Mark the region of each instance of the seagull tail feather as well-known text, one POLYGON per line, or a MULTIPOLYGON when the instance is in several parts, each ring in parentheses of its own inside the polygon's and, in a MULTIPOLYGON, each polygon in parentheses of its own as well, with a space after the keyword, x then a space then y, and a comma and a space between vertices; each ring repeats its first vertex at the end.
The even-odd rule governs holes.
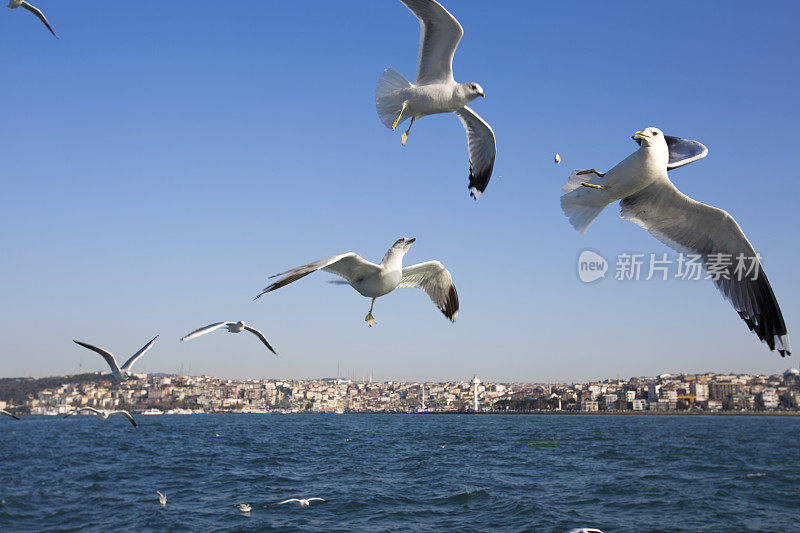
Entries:
MULTIPOLYGON (((413 85, 395 69, 389 68, 384 71, 379 80, 377 85, 375 97, 376 109, 382 123, 390 129, 400 113, 404 99, 397 91, 408 88, 413 85)), ((411 115, 402 117, 401 122, 411 117, 411 115)))
POLYGON ((561 196, 561 206, 563 211, 575 229, 584 235, 595 219, 609 203, 603 196, 604 191, 582 188, 561 196))

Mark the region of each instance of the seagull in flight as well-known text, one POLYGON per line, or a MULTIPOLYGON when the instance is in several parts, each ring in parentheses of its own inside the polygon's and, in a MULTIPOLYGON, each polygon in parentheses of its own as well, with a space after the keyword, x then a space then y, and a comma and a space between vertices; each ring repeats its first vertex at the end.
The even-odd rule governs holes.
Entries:
POLYGON ((74 415, 82 411, 88 411, 94 414, 99 419, 103 421, 107 420, 111 415, 118 414, 123 415, 134 427, 138 427, 138 425, 128 411, 122 410, 116 410, 108 411, 100 410, 87 406, 73 411, 65 415, 64 418, 74 415))
POLYGON ((156 493, 158 496, 160 505, 165 506, 167 502, 167 498, 166 495, 158 491, 156 491, 156 493))
POLYGON ((635 223, 675 250, 693 255, 701 260, 714 283, 748 326, 770 349, 778 351, 781 356, 791 355, 788 333, 776 298, 760 262, 760 258, 736 221, 726 211, 699 202, 681 193, 668 178, 669 171, 705 157, 709 151, 704 145, 696 141, 666 136, 658 128, 650 127, 632 136, 640 148, 605 174, 592 169, 573 172, 562 189, 561 206, 573 226, 584 234, 591 223, 609 203, 620 200, 621 216, 635 223))
POLYGON ((227 322, 218 322, 198 329, 181 338, 181 341, 186 341, 200 336, 220 328, 227 327, 229 333, 239 333, 243 331, 248 331, 252 333, 261 340, 264 345, 274 354, 277 356, 277 354, 264 335, 258 330, 248 325, 241 321, 236 322, 231 321, 227 322))
POLYGON ((382 123, 394 131, 399 124, 410 118, 411 122, 408 129, 401 137, 401 142, 404 146, 415 120, 427 115, 454 112, 460 119, 466 131, 470 161, 469 185, 470 195, 477 200, 488 185, 493 169, 496 153, 496 142, 492 128, 476 113, 467 104, 479 96, 484 97, 485 93, 478 83, 457 83, 453 78, 452 64, 454 53, 463 33, 461 25, 447 10, 434 0, 400 0, 420 20, 420 39, 415 82, 411 83, 393 68, 386 69, 378 81, 375 99, 377 112, 382 123))
POLYGON ((20 420, 20 418, 13 414, 5 410, 1 409, 0 410, 0 415, 4 415, 12 418, 15 420, 20 420))
POLYGON ((389 293, 399 287, 417 287, 425 291, 434 303, 452 323, 456 320, 459 308, 458 297, 450 272, 438 261, 430 261, 406 267, 402 266, 403 257, 417 238, 399 238, 387 252, 379 265, 367 261, 357 254, 350 252, 323 259, 270 277, 282 276, 278 280, 265 288, 256 298, 280 288, 320 269, 341 276, 345 281, 336 281, 342 284, 348 284, 362 295, 372 299, 371 307, 364 320, 371 326, 376 323, 372 313, 376 298, 389 293))
POLYGON ((158 338, 157 334, 153 339, 126 361, 122 367, 119 367, 113 354, 101 348, 96 347, 80 341, 72 340, 77 344, 96 352, 102 356, 111 368, 111 374, 115 381, 122 382, 132 378, 131 366, 142 356, 149 350, 158 338))
POLYGON ((280 505, 284 504, 291 503, 299 507, 308 507, 312 501, 318 501, 325 502, 325 499, 321 498, 314 497, 314 498, 303 499, 291 498, 275 504, 276 505, 280 505))
POLYGON ((25 1, 21 0, 10 0, 7 7, 12 10, 21 7, 32 13, 39 18, 42 22, 53 35, 58 39, 58 37, 43 14, 39 9, 25 1))

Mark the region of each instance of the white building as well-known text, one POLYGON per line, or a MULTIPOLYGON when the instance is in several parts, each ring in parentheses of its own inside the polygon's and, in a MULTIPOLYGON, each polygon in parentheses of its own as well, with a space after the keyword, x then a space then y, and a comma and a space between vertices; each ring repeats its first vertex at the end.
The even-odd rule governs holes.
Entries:
POLYGON ((703 402, 708 400, 709 396, 709 391, 708 384, 704 383, 692 382, 690 385, 690 395, 695 396, 695 402, 703 402))
POLYGON ((633 399, 632 402, 632 409, 635 411, 645 411, 647 408, 647 401, 644 399, 633 399))
POLYGON ((581 411, 590 412, 595 412, 599 410, 597 401, 583 399, 581 402, 581 411))

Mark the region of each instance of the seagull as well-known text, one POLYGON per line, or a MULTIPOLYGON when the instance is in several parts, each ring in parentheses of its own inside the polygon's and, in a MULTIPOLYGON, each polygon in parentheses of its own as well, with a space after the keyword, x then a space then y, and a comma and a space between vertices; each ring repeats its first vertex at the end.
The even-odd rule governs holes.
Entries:
POLYGON ((118 382, 126 381, 132 378, 131 366, 143 355, 146 353, 158 338, 157 334, 152 340, 127 360, 121 368, 118 366, 113 354, 103 349, 75 340, 73 342, 98 353, 104 358, 111 368, 112 377, 118 382))
POLYGON ((400 140, 404 146, 415 120, 427 115, 453 112, 458 116, 466 130, 470 160, 469 187, 471 196, 477 200, 488 185, 493 169, 496 153, 496 142, 492 128, 466 104, 485 93, 478 83, 456 83, 453 76, 452 63, 455 50, 463 34, 463 29, 457 20, 435 0, 400 0, 420 20, 420 39, 415 82, 411 83, 393 68, 385 69, 378 82, 375 99, 377 112, 381 121, 394 131, 401 122, 411 118, 411 124, 400 140))
POLYGON ((570 530, 566 533, 604 533, 600 530, 595 528, 575 528, 570 530))
POLYGON ((62 418, 66 418, 82 411, 89 411, 94 414, 95 414, 97 418, 104 421, 108 419, 110 415, 119 414, 125 416, 128 420, 134 427, 138 427, 138 425, 128 411, 122 410, 104 411, 93 408, 87 406, 73 411, 67 414, 62 418))
POLYGON ((234 505, 243 513, 249 513, 251 510, 251 505, 247 503, 241 503, 234 505))
POLYGON ((158 491, 156 491, 156 493, 158 496, 160 505, 165 506, 167 502, 167 498, 166 495, 158 491))
POLYGON ((380 265, 365 260, 360 256, 352 252, 337 255, 277 274, 271 277, 283 276, 264 289, 256 298, 289 284, 313 272, 321 269, 339 275, 347 281, 336 281, 343 284, 348 284, 362 295, 373 300, 365 320, 370 326, 376 323, 372 313, 375 299, 389 293, 399 287, 418 287, 425 291, 434 303, 451 322, 455 322, 459 310, 458 296, 449 271, 438 261, 430 261, 406 267, 402 267, 402 259, 416 238, 399 238, 386 253, 380 265))
POLYGON ((12 418, 15 420, 20 420, 20 418, 13 414, 5 410, 1 409, 0 410, 0 415, 4 415, 12 418))
POLYGON ((562 209, 577 230, 584 234, 595 217, 610 203, 620 199, 621 216, 637 224, 664 243, 680 252, 693 254, 702 259, 708 272, 711 266, 717 275, 713 276, 714 283, 748 326, 772 350, 777 350, 781 356, 792 355, 787 330, 778 303, 755 250, 735 220, 725 211, 696 201, 680 192, 669 179, 668 171, 705 157, 709 150, 698 141, 666 136, 658 128, 650 127, 633 135, 640 148, 605 174, 592 169, 573 172, 562 189, 566 193, 561 198, 562 209))
POLYGON ((223 327, 228 327, 228 332, 235 333, 239 333, 246 330, 257 336, 271 352, 277 356, 277 354, 264 335, 258 330, 248 325, 241 321, 235 322, 230 321, 228 322, 220 322, 209 325, 196 330, 181 338, 181 341, 189 340, 223 327))
POLYGON ((315 498, 301 499, 293 498, 274 504, 276 505, 280 505, 284 504, 291 503, 299 507, 308 507, 312 501, 318 501, 325 502, 326 500, 322 498, 313 497, 315 498))
POLYGON ((58 38, 54 31, 43 14, 39 9, 32 5, 22 0, 10 0, 7 7, 12 10, 21 7, 27 10, 37 16, 52 34, 57 38, 58 38))

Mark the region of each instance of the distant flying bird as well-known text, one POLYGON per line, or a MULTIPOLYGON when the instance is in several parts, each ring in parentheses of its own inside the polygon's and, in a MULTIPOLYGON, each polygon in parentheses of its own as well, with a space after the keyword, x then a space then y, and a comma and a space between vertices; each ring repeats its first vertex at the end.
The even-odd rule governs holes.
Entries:
POLYGON ((279 280, 265 288, 256 298, 289 284, 313 272, 321 269, 338 275, 345 279, 343 283, 347 283, 362 295, 373 300, 365 320, 370 326, 376 322, 372 314, 375 299, 389 293, 399 287, 417 287, 423 289, 447 318, 454 322, 457 317, 459 306, 457 293, 449 271, 438 261, 431 261, 407 267, 402 266, 403 258, 416 238, 399 238, 386 253, 380 265, 369 262, 352 252, 337 255, 284 272, 271 277, 282 276, 279 280))
POLYGON ((96 352, 102 356, 111 368, 112 377, 118 382, 125 381, 132 378, 131 366, 142 356, 148 351, 158 338, 157 334, 152 340, 127 360, 121 368, 118 366, 113 354, 103 349, 75 340, 72 341, 84 347, 96 352))
POLYGON ((457 20, 435 0, 401 0, 420 21, 420 39, 415 82, 412 84, 393 68, 386 69, 378 81, 375 99, 377 112, 384 125, 394 130, 401 123, 411 117, 411 124, 401 138, 402 145, 406 143, 411 127, 416 119, 430 114, 454 112, 458 116, 467 132, 470 166, 469 183, 470 195, 476 199, 483 193, 491 177, 496 154, 496 141, 491 127, 466 104, 485 93, 478 83, 456 83, 453 76, 452 63, 455 50, 463 34, 463 29, 457 20))
POLYGON ((251 510, 251 505, 247 503, 241 503, 234 505, 243 513, 249 513, 251 510))
POLYGON ((239 333, 243 331, 248 331, 256 335, 271 352, 276 355, 277 354, 264 335, 258 330, 248 325, 241 321, 237 322, 221 322, 209 325, 196 330, 181 338, 181 341, 189 340, 223 327, 228 327, 228 332, 235 333, 239 333))
POLYGON ((83 407, 67 414, 62 418, 66 418, 82 411, 88 411, 94 414, 99 419, 103 421, 107 420, 111 415, 118 414, 123 415, 134 427, 138 427, 138 425, 128 411, 122 410, 116 410, 108 411, 100 410, 90 407, 83 407))
POLYGON ((299 507, 308 507, 312 501, 318 501, 325 502, 326 500, 322 498, 318 498, 314 497, 315 498, 301 499, 293 498, 285 500, 281 502, 276 503, 275 505, 281 505, 291 503, 299 507))
POLYGON ((561 198, 562 209, 577 230, 584 234, 592 222, 609 203, 621 199, 621 216, 639 225, 665 244, 679 251, 699 256, 710 275, 714 271, 714 283, 748 326, 772 350, 777 350, 782 356, 791 355, 787 329, 775 296, 761 265, 759 257, 735 220, 725 211, 696 201, 680 192, 669 179, 668 171, 705 157, 709 151, 704 145, 696 141, 666 136, 658 128, 650 127, 633 135, 640 148, 605 174, 600 173, 593 169, 573 172, 562 189, 566 193, 561 198))
POLYGON ((13 414, 5 410, 1 409, 0 410, 0 415, 4 415, 12 418, 15 420, 20 420, 20 418, 13 414))
POLYGON ((160 505, 165 506, 167 502, 167 498, 166 495, 158 491, 156 491, 156 493, 158 496, 160 505))
POLYGON ((43 14, 39 9, 28 3, 22 0, 10 0, 7 7, 10 9, 15 9, 21 7, 27 10, 37 16, 52 34, 57 38, 58 37, 43 14))
POLYGON ((576 528, 568 531, 567 533, 603 533, 601 530, 593 528, 576 528))

